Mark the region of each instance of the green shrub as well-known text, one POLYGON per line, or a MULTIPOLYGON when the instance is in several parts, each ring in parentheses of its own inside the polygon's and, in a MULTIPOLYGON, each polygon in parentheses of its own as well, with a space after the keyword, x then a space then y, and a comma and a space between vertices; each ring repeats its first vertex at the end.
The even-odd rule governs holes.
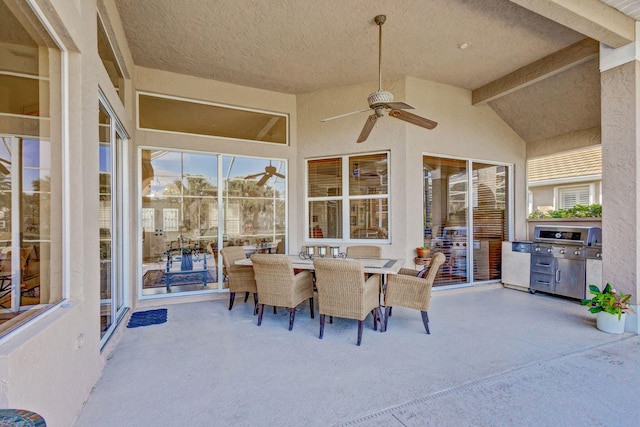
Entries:
POLYGON ((529 215, 529 219, 552 218, 598 218, 602 217, 602 206, 599 204, 593 204, 588 206, 584 205, 575 205, 571 208, 567 209, 551 210, 545 214, 537 209, 529 215))

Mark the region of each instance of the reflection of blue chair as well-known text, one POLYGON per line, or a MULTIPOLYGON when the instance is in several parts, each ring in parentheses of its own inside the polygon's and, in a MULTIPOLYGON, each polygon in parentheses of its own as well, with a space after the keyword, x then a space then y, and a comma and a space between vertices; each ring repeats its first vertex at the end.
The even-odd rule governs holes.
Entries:
POLYGON ((165 284, 167 292, 171 292, 170 285, 171 287, 171 277, 180 274, 190 274, 201 275, 202 279, 203 287, 207 287, 207 260, 206 253, 203 259, 203 270, 193 270, 193 253, 199 251, 199 249, 183 248, 171 248, 165 253, 167 257, 166 268, 164 275, 165 284), (172 261, 173 263, 174 252, 180 253, 181 265, 181 269, 178 271, 171 271, 172 261))

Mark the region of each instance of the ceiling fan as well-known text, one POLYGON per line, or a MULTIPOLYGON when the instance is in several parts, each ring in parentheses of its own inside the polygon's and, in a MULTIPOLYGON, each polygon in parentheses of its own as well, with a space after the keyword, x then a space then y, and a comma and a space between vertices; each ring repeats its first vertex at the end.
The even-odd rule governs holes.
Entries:
POLYGON ((265 171, 260 173, 246 176, 245 179, 253 179, 261 176, 257 183, 258 186, 262 186, 273 176, 285 179, 285 175, 278 173, 276 167, 272 166, 270 161, 270 165, 265 167, 265 171))
POLYGON ((414 107, 404 102, 393 102, 393 95, 389 92, 382 89, 382 76, 381 69, 382 47, 382 26, 386 20, 386 15, 379 15, 374 18, 374 22, 379 26, 379 89, 368 96, 369 108, 356 111, 320 120, 323 122, 367 111, 371 108, 375 112, 368 117, 362 130, 357 140, 358 143, 364 142, 368 137, 378 119, 386 114, 390 116, 427 129, 432 129, 437 126, 437 122, 422 117, 406 111, 408 109, 414 109, 414 107))

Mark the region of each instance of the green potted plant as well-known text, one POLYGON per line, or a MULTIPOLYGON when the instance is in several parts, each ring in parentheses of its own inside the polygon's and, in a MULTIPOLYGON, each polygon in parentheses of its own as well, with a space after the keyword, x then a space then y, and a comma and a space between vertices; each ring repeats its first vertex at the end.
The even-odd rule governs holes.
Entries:
POLYGON ((595 285, 589 285, 589 292, 594 296, 590 299, 586 299, 582 300, 582 305, 589 307, 589 311, 597 315, 596 320, 597 328, 606 332, 618 334, 624 332, 625 317, 628 311, 635 312, 629 303, 632 294, 618 293, 608 282, 602 291, 595 285))

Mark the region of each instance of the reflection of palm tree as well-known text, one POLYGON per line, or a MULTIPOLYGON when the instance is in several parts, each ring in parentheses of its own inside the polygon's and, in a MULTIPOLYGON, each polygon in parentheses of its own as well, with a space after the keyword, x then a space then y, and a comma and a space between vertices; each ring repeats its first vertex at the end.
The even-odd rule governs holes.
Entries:
MULTIPOLYGON (((260 228, 260 213, 264 214, 267 220, 270 224, 274 223, 274 208, 272 200, 280 197, 280 191, 274 188, 268 183, 262 186, 258 186, 256 180, 247 180, 243 177, 237 177, 228 181, 226 197, 238 197, 242 223, 245 224, 250 224, 250 228, 255 232, 259 232, 260 228)), ((281 216, 284 218, 284 211, 281 216)))

